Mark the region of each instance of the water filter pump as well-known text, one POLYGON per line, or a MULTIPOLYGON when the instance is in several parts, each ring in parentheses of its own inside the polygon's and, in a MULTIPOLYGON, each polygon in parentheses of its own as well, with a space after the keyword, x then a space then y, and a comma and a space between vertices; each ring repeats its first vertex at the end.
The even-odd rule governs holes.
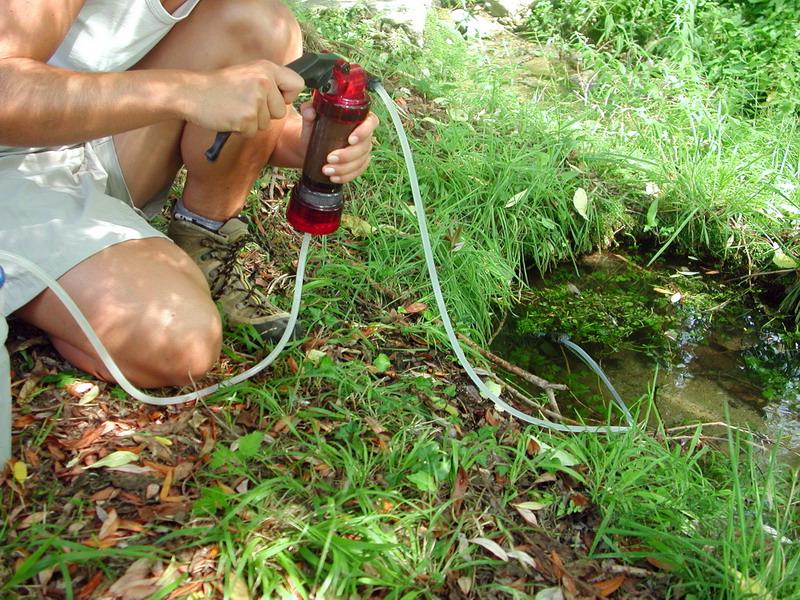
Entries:
MULTIPOLYGON (((326 235, 335 232, 340 224, 344 203, 341 184, 334 183, 322 171, 328 156, 332 151, 347 147, 350 134, 368 117, 370 104, 368 88, 376 83, 359 64, 351 63, 334 53, 307 53, 286 66, 303 77, 306 87, 313 90, 313 104, 316 114, 300 181, 293 189, 287 211, 287 218, 290 224, 300 232, 315 235, 326 235)), ((219 132, 212 146, 205 153, 207 159, 213 162, 217 159, 231 132, 219 132)))
POLYGON ((300 182, 294 187, 287 210, 287 220, 298 231, 315 235, 326 235, 336 231, 341 221, 343 206, 342 184, 333 183, 322 171, 324 165, 328 163, 327 157, 333 151, 347 146, 349 137, 355 128, 364 121, 369 112, 368 75, 359 65, 340 59, 335 63, 328 82, 323 86, 314 90, 313 105, 316 115, 300 182))

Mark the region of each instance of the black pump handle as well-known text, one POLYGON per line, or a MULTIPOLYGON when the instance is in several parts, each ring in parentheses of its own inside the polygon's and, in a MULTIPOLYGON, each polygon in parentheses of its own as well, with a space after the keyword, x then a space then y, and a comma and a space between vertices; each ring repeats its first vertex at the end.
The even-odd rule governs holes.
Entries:
MULTIPOLYGON (((322 88, 330 81, 335 63, 343 57, 331 53, 306 53, 300 58, 285 66, 294 71, 304 78, 306 87, 314 89, 322 88)), ((205 157, 211 162, 215 162, 218 158, 222 149, 230 136, 232 132, 218 132, 212 146, 206 150, 205 157)))

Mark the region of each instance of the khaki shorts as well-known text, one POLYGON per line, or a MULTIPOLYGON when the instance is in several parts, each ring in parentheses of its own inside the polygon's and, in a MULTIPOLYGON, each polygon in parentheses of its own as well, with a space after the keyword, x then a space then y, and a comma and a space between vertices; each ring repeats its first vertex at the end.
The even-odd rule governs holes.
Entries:
MULTIPOLYGON (((0 249, 19 255, 37 264, 56 279, 87 258, 115 244, 130 240, 166 236, 150 225, 142 212, 134 208, 117 157, 111 137, 74 147, 36 151, 28 154, 0 155, 0 249)), ((0 314, 8 315, 27 303, 44 290, 44 285, 17 266, 3 264, 8 279, 0 292, 0 314)))

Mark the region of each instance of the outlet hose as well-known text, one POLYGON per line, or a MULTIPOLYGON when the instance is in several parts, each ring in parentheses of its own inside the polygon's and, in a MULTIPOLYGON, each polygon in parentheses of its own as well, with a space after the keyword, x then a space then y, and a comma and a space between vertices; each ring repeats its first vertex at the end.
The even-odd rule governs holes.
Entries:
MULTIPOLYGON (((477 374, 465 355, 457 338, 444 300, 433 256, 420 189, 412 152, 399 115, 393 100, 380 83, 374 82, 373 87, 380 96, 389 112, 403 151, 406 167, 410 181, 427 268, 439 312, 451 346, 464 370, 483 395, 492 400, 497 407, 525 422, 541 427, 562 432, 575 433, 611 433, 624 432, 635 426, 635 421, 626 406, 623 411, 630 426, 576 426, 557 423, 537 418, 518 410, 507 403, 485 385, 477 374)), ((619 402, 624 406, 620 397, 619 402)))
MULTIPOLYGON (((132 397, 144 403, 159 406, 175 405, 205 397, 220 390, 251 378, 269 366, 288 344, 298 318, 311 235, 306 233, 302 239, 289 322, 279 342, 267 356, 253 367, 232 378, 202 389, 171 397, 159 397, 148 394, 135 387, 124 375, 73 300, 58 282, 37 265, 20 256, 0 250, 0 260, 16 265, 27 271, 52 290, 71 314, 110 373, 123 390, 132 397)), ((576 426, 557 423, 537 418, 520 411, 507 403, 485 385, 467 359, 457 339, 443 296, 434 259, 417 175, 410 146, 394 102, 380 83, 374 81, 372 87, 380 96, 388 110, 400 141, 411 185, 427 268, 439 312, 450 343, 462 367, 483 395, 489 398, 499 409, 512 415, 523 421, 543 428, 570 433, 614 433, 623 432, 635 427, 635 421, 619 395, 614 390, 614 396, 629 425, 625 426, 576 426)), ((3 431, 10 431, 10 410, 0 410, 0 438, 3 431)), ((576 345, 567 340, 562 342, 585 359, 589 356, 576 345)), ((606 384, 610 386, 608 380, 594 361, 590 362, 606 384)), ((0 454, 7 454, 8 448, 0 448, 0 454)), ((8 456, 0 456, 0 461, 4 461, 8 456)))

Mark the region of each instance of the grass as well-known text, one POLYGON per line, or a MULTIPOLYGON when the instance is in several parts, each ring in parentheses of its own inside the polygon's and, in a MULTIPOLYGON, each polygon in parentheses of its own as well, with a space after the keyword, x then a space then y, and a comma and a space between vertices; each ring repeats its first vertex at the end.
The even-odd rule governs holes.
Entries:
MULTIPOLYGON (((340 598, 529 597, 557 586, 588 595, 597 591, 664 598, 798 597, 797 479, 776 456, 754 450, 760 440, 728 430, 726 447, 714 448, 708 431, 655 431, 608 437, 550 435, 505 418, 480 398, 454 363, 433 311, 408 312, 409 302, 432 303, 399 154, 393 135, 382 129, 373 167, 350 191, 347 212, 355 218, 336 235, 314 244, 302 314, 310 336, 279 359, 267 375, 227 390, 190 409, 154 409, 119 399, 105 386, 97 399, 81 404, 57 380, 34 381, 33 392, 16 394, 15 455, 29 466, 28 478, 6 477, 1 488, 0 596, 88 598, 129 574, 153 588, 152 597, 258 597, 340 598), (136 449, 141 470, 133 479, 117 469, 84 469, 85 464, 117 449, 136 449), (72 442, 108 423, 114 426, 81 449, 72 442)), ((319 20, 323 33, 384 80, 406 111, 446 296, 460 328, 477 339, 490 337, 500 315, 518 299, 528 270, 544 272, 557 263, 627 238, 654 254, 661 249, 715 256, 731 268, 768 268, 777 242, 790 255, 797 250, 779 200, 795 201, 788 189, 798 177, 796 129, 784 119, 776 130, 712 108, 709 94, 694 102, 671 85, 673 73, 642 64, 635 76, 622 62, 609 62, 589 96, 564 91, 559 82, 531 83, 517 65, 499 64, 445 26, 432 22, 424 50, 380 32, 362 12, 319 20), (575 203, 578 187, 588 194, 586 207, 575 203), (662 190, 648 196, 647 182, 662 190)), ((298 242, 260 190, 249 207, 289 266, 298 242)), ((255 359, 261 351, 246 331, 230 337, 217 377, 255 359)), ((35 345, 13 355, 19 379, 34 380, 39 368, 60 369, 47 348, 35 345)), ((652 394, 637 406, 643 422, 654 412, 652 394)), ((584 47, 586 62, 603 57, 584 47)))

